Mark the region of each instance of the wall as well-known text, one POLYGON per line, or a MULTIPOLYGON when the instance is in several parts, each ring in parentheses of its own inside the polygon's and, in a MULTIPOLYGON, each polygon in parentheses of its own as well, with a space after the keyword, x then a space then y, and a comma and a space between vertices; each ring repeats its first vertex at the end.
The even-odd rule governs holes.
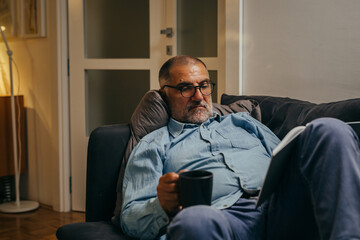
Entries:
MULTIPOLYGON (((58 90, 57 86, 56 17, 56 1, 50 0, 46 0, 46 14, 47 36, 44 38, 30 38, 26 39, 17 37, 8 40, 9 45, 13 52, 13 59, 17 67, 13 66, 14 70, 15 92, 24 95, 24 99, 27 117, 27 147, 28 169, 27 174, 21 176, 21 197, 37 201, 52 206, 58 196, 58 154, 59 150, 58 145, 58 90)), ((0 45, 0 68, 2 80, 9 81, 9 66, 5 47, 1 40, 0 45)), ((5 86, 8 89, 0 89, 2 92, 10 93, 8 82, 5 86)))
POLYGON ((315 1, 309 0, 282 0, 262 1, 244 0, 244 86, 244 94, 256 94, 286 96, 316 102, 325 102, 360 97, 360 0, 319 0, 315 1))

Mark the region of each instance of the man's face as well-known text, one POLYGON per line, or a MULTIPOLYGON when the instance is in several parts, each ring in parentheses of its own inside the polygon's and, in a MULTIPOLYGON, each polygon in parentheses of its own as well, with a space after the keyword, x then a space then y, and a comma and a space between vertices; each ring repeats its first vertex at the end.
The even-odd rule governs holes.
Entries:
MULTIPOLYGON (((176 89, 165 87, 164 91, 165 91, 167 99, 171 112, 172 117, 178 121, 185 123, 189 123, 200 124, 206 120, 213 115, 212 108, 212 100, 211 95, 207 96, 203 96, 199 89, 196 89, 195 95, 190 98, 186 98, 182 96, 180 91, 176 89)), ((205 82, 209 82, 209 78, 208 73, 206 69, 200 62, 196 64, 180 65, 175 65, 170 68, 171 81, 168 85, 175 86, 183 86, 188 85, 199 86, 205 82)))

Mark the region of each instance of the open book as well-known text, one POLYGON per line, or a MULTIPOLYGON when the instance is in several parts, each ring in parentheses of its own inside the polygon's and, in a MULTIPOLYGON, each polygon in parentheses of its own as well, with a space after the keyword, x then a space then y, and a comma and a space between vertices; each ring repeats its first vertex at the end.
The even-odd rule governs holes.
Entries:
MULTIPOLYGON (((259 197, 257 201, 256 207, 260 206, 263 202, 267 200, 276 189, 280 181, 286 165, 291 157, 291 153, 297 140, 297 136, 302 133, 307 126, 297 126, 290 131, 283 139, 278 146, 274 148, 271 158, 270 163, 259 197)), ((354 130, 360 138, 360 121, 355 122, 347 122, 354 130)))

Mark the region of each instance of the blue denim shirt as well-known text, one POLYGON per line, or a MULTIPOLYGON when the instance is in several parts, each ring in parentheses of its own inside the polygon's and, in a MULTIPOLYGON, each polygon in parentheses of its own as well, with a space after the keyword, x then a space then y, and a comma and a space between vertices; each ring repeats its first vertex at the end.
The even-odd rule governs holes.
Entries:
POLYGON ((160 205, 156 188, 162 175, 171 172, 178 172, 183 169, 193 170, 200 169, 211 171, 214 177, 213 184, 212 206, 218 209, 227 208, 234 204, 242 194, 244 190, 251 194, 260 190, 268 167, 272 150, 279 143, 279 139, 265 126, 246 113, 237 113, 221 117, 216 115, 200 125, 181 123, 171 118, 167 126, 159 129, 145 136, 132 151, 126 169, 123 186, 123 194, 124 198, 121 216, 121 225, 124 232, 129 235, 143 239, 154 239, 168 224, 170 219, 160 205))

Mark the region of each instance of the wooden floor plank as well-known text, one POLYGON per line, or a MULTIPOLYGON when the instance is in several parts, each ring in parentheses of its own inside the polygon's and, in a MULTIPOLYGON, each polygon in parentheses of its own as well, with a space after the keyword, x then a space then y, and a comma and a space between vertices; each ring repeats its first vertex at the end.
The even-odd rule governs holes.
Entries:
POLYGON ((35 211, 26 213, 14 214, 6 214, 0 213, 0 240, 36 240, 56 240, 55 234, 58 227, 66 224, 85 221, 85 214, 81 212, 73 212, 63 213, 52 211, 50 207, 41 205, 40 208, 35 211))

